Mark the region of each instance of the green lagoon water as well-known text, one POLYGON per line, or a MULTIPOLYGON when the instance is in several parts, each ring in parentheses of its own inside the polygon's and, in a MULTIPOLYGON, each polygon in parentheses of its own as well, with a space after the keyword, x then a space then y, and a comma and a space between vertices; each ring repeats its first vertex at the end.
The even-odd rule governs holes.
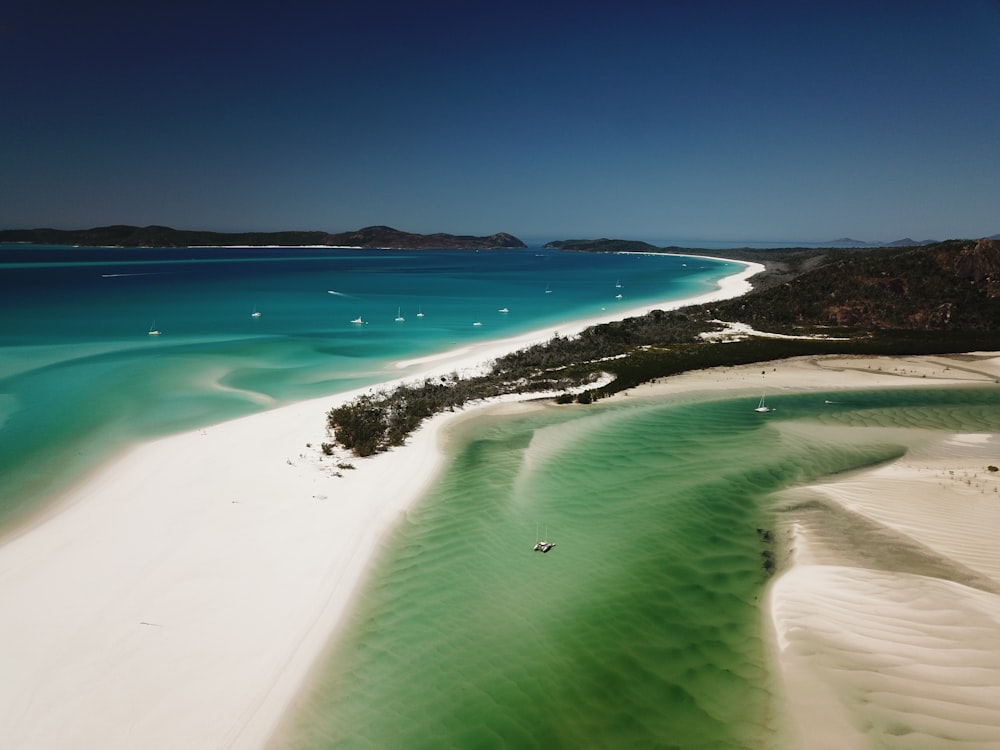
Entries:
POLYGON ((772 493, 787 487, 888 461, 936 431, 1000 431, 1000 392, 990 388, 836 394, 837 404, 827 404, 823 394, 775 398, 776 412, 761 416, 746 399, 680 404, 635 400, 585 407, 552 407, 527 415, 483 419, 466 428, 447 473, 399 529, 308 699, 274 747, 286 750, 411 748, 782 748, 779 698, 774 688, 759 601, 768 578, 763 562, 773 524, 772 493), (557 545, 548 555, 532 552, 537 527, 557 545))

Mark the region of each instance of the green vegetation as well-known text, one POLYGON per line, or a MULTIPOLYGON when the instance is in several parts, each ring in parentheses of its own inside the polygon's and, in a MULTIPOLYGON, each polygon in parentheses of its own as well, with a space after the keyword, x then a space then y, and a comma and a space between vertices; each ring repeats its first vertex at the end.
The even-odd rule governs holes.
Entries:
POLYGON ((977 243, 952 241, 919 248, 881 249, 847 257, 832 257, 820 270, 804 274, 745 298, 727 301, 714 306, 718 315, 728 320, 734 319, 772 331, 792 332, 804 326, 888 330, 1000 331, 1000 245, 996 241, 982 240, 977 243))
POLYGON ((548 373, 529 372, 525 369, 523 377, 499 377, 494 374, 466 379, 453 378, 436 381, 429 379, 418 385, 403 385, 389 393, 364 395, 329 412, 327 422, 337 443, 359 456, 367 456, 402 444, 407 436, 426 418, 442 411, 451 410, 469 402, 508 394, 560 390, 591 382, 598 377, 597 373, 587 372, 578 377, 554 377, 548 373))
POLYGON ((586 402, 660 378, 689 370, 763 362, 805 355, 895 355, 938 354, 995 349, 1000 325, 1000 242, 981 240, 977 242, 954 241, 923 247, 834 252, 794 253, 794 268, 808 270, 735 299, 668 312, 656 310, 646 315, 591 327, 575 337, 562 337, 498 358, 488 375, 464 380, 454 378, 403 386, 389 393, 365 395, 328 413, 328 424, 339 444, 364 456, 401 444, 426 416, 476 400, 511 393, 558 391, 557 403, 586 402), (751 338, 724 344, 707 342, 700 334, 721 331, 720 320, 751 324, 755 329, 814 338, 751 338), (594 382, 608 372, 614 381, 573 396, 565 391, 594 382))

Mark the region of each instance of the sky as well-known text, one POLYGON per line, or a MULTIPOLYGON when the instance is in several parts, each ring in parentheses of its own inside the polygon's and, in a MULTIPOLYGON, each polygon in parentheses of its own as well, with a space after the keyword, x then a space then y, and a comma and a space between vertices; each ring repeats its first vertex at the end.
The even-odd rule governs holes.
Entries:
POLYGON ((488 234, 504 231, 525 239, 620 238, 650 241, 801 241, 977 238, 1000 232, 1000 0, 800 0, 789 2, 734 0, 506 0, 257 1, 8 0, 0 11, 0 228, 85 228, 119 223, 220 231, 321 230, 338 233, 380 223, 416 233, 488 234))

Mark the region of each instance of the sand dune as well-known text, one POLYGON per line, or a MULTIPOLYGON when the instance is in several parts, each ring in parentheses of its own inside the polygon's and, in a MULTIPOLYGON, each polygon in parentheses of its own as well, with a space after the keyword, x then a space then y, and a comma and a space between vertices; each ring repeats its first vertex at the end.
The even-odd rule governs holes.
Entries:
POLYGON ((1000 747, 1000 596, 947 581, 921 576, 833 565, 800 565, 783 575, 772 590, 772 613, 789 695, 803 748, 947 748, 1000 747))
POLYGON ((1000 450, 1000 435, 955 435, 927 444, 897 462, 837 482, 814 485, 807 490, 827 500, 862 526, 878 529, 845 540, 820 513, 790 514, 792 566, 771 586, 771 614, 785 689, 802 748, 1000 748, 1000 559, 994 539, 1000 518, 1000 477, 986 468, 1000 450))

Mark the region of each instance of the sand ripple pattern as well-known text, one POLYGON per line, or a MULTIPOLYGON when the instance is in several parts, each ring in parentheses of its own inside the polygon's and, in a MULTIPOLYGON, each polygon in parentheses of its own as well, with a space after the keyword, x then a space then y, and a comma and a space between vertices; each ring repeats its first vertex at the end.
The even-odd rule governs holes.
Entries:
POLYGON ((791 700, 801 714, 803 748, 1000 748, 1000 596, 939 579, 843 566, 798 566, 779 580, 774 591, 774 619, 778 641, 796 691, 791 700))
POLYGON ((862 472, 784 493, 781 509, 795 564, 775 582, 770 595, 774 631, 798 746, 813 748, 1000 748, 1000 561, 994 536, 1000 524, 1000 472, 987 468, 1000 462, 1000 414, 995 393, 985 390, 963 402, 959 391, 938 400, 922 392, 920 404, 832 415, 809 434, 814 441, 823 433, 836 442, 884 439, 907 447, 901 456, 862 472))
MULTIPOLYGON (((823 578, 785 576, 775 590, 775 622, 783 665, 794 663, 818 688, 795 692, 807 708, 782 692, 762 607, 769 579, 763 564, 782 539, 772 511, 781 492, 891 463, 957 427, 980 435, 1000 429, 996 397, 972 391, 957 395, 942 391, 836 394, 845 404, 831 407, 821 395, 776 397, 777 411, 762 420, 744 400, 675 405, 640 400, 489 418, 466 430, 466 438, 445 476, 400 529, 292 730, 275 741, 279 748, 765 748, 876 747, 935 747, 961 717, 955 706, 1000 706, 992 634, 998 616, 985 574, 956 561, 940 561, 898 582, 888 561, 869 574, 860 562, 848 567, 837 549, 862 536, 853 511, 831 525, 818 491, 796 496, 777 516, 816 530, 839 524, 844 534, 813 546, 823 578), (837 731, 808 738, 784 729, 790 714, 816 709, 837 731), (931 678, 965 684, 968 695, 958 701, 929 686, 918 702, 906 696, 931 678), (956 641, 974 621, 977 640, 941 650, 927 665, 915 653, 956 641), (531 552, 537 526, 558 544, 547 556, 531 552), (951 597, 943 612, 919 619, 925 597, 951 597), (855 594, 837 582, 857 575, 863 593, 855 594), (880 604, 883 594, 893 595, 910 609, 880 604), (919 585, 929 579, 935 592, 920 594, 919 585)), ((892 559, 901 572, 927 551, 915 542, 892 559)), ((868 539, 896 541, 901 533, 867 518, 868 539)), ((984 716, 977 734, 987 748, 1000 717, 984 716)))

